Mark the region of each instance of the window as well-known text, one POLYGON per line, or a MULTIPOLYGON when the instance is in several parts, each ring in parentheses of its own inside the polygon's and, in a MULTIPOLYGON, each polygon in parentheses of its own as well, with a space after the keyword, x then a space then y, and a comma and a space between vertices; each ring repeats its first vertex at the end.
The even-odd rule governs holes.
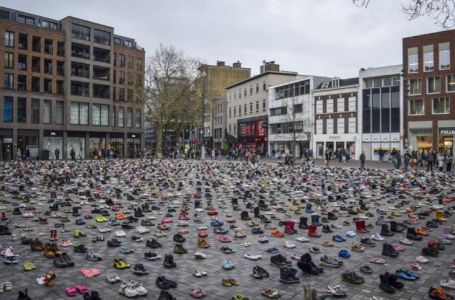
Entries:
POLYGON ((97 43, 106 45, 110 45, 110 33, 108 32, 96 29, 94 29, 94 41, 97 43))
POLYGON ((124 127, 124 109, 123 107, 119 107, 118 110, 118 127, 124 127))
POLYGON ((447 84, 447 92, 455 92, 455 75, 448 75, 447 78, 446 82, 447 84))
POLYGON ((103 98, 108 99, 110 96, 110 87, 107 85, 94 84, 92 85, 93 89, 93 97, 99 98, 103 98))
POLYGON ((344 112, 345 110, 345 99, 343 98, 338 98, 337 101, 337 112, 344 112))
POLYGON ((409 115, 424 115, 424 103, 423 99, 410 99, 409 102, 409 115))
POLYGON ((17 75, 17 89, 21 91, 25 91, 27 90, 27 86, 26 82, 27 80, 27 76, 25 75, 17 75))
POLYGON ((14 55, 13 53, 5 52, 4 55, 4 67, 7 68, 13 68, 14 64, 14 55))
POLYGON ((124 54, 120 54, 119 57, 119 61, 120 67, 125 67, 125 56, 124 54))
POLYGON ((39 124, 40 122, 40 99, 31 99, 31 123, 35 124, 39 124))
POLYGON ((40 89, 41 79, 38 77, 32 77, 32 91, 36 92, 40 92, 42 90, 40 89))
POLYGON ((409 81, 409 95, 420 95, 421 93, 421 80, 419 79, 412 79, 410 80, 409 81))
POLYGON ((127 108, 127 127, 130 128, 132 127, 133 110, 132 108, 127 108))
POLYGON ((43 100, 42 121, 43 124, 49 124, 51 123, 52 107, 51 108, 52 103, 51 100, 43 100))
POLYGON ((259 84, 256 84, 256 94, 259 93, 259 84))
POLYGON ((442 70, 449 69, 450 67, 450 45, 447 41, 447 43, 440 43, 439 46, 439 69, 442 70))
POLYGON ((247 104, 244 104, 244 113, 246 116, 247 112, 247 104))
POLYGON ((28 35, 23 33, 19 33, 18 40, 18 49, 23 50, 27 50, 28 48, 28 35))
POLYGON ((140 110, 136 110, 135 115, 136 113, 135 126, 137 128, 141 128, 141 112, 140 110))
POLYGON ((250 114, 254 113, 253 112, 253 103, 250 103, 250 114))
POLYGON ((440 77, 438 76, 434 76, 436 77, 428 77, 427 80, 427 93, 439 93, 440 91, 440 77))
POLYGON ((122 43, 121 44, 121 39, 117 37, 114 37, 114 43, 117 45, 121 45, 122 43))
POLYGON ((25 123, 26 121, 26 115, 27 99, 22 97, 18 97, 17 99, 16 116, 16 121, 20 123, 25 123))
POLYGON ((94 104, 92 106, 92 125, 99 126, 108 126, 109 124, 109 110, 108 105, 94 104))
POLYGON ((14 78, 12 73, 4 73, 4 88, 7 89, 13 89, 14 87, 14 78))
POLYGON ((238 106, 238 112, 240 118, 242 114, 241 109, 241 105, 238 106))
POLYGON ((232 116, 232 108, 229 108, 229 118, 233 117, 232 116))
POLYGON ((348 121, 349 123, 349 129, 348 127, 349 133, 356 133, 356 123, 357 125, 356 117, 350 117, 348 121))
POLYGON ((414 48, 409 48, 408 51, 408 72, 411 73, 417 73, 418 71, 419 64, 418 63, 418 50, 415 46, 414 48))
POLYGON ((3 122, 7 123, 9 122, 13 122, 13 97, 7 96, 4 97, 3 114, 3 122))
POLYGON ((234 114, 233 112, 234 117, 236 117, 236 110, 237 112, 236 107, 234 107, 233 110, 234 114))
POLYGON ((14 47, 14 32, 12 32, 6 31, 5 34, 5 47, 12 47, 10 48, 14 47))
POLYGON ((48 54, 52 55, 53 53, 53 41, 48 39, 45 39, 44 51, 47 55, 48 54))
POLYGON ((434 70, 434 58, 433 45, 428 45, 423 47, 423 52, 424 52, 423 56, 424 60, 424 70, 425 72, 434 70))
POLYGON ((25 70, 23 71, 27 70, 27 56, 22 54, 20 54, 19 53, 18 58, 17 66, 19 70, 25 70))
POLYGON ((35 23, 35 19, 31 17, 23 15, 17 15, 17 19, 16 17, 17 22, 30 25, 34 25, 35 23))
POLYGON ((64 110, 64 102, 62 101, 56 101, 56 112, 54 116, 54 123, 57 124, 63 124, 64 110))
POLYGON ((253 87, 251 86, 249 87, 250 95, 254 94, 253 93, 253 87))
POLYGON ((256 113, 259 113, 259 101, 256 101, 256 113))
POLYGON ((323 113, 323 101, 321 100, 317 100, 316 103, 316 113, 320 114, 323 113))
POLYGON ((72 57, 75 57, 85 59, 90 59, 90 47, 86 45, 76 44, 77 43, 72 43, 71 48, 71 53, 72 57))
POLYGON ((90 28, 83 26, 75 24, 72 24, 72 37, 78 39, 83 40, 90 41, 90 28))
POLYGON ((40 66, 41 66, 41 62, 39 57, 32 57, 32 72, 39 73, 41 69, 40 66))
POLYGON ((337 121, 337 133, 340 134, 344 134, 345 132, 345 119, 343 118, 338 118, 337 121))
POLYGON ((44 62, 44 73, 47 74, 52 74, 53 72, 53 67, 52 60, 48 59, 45 59, 44 62))
POLYGON ((326 122, 327 127, 326 130, 327 128, 326 133, 329 134, 333 134, 333 119, 327 119, 326 122))
POLYGON ((52 93, 52 80, 50 79, 45 78, 44 81, 44 92, 52 93))
POLYGON ((125 73, 124 71, 120 71, 119 74, 119 84, 125 84, 125 73))
POLYGON ((274 116, 285 115, 287 114, 287 107, 285 106, 286 107, 281 107, 270 109, 270 116, 274 116))
POLYGON ((303 111, 303 104, 295 104, 293 107, 293 113, 302 113, 303 111))
POLYGON ((349 97, 349 105, 348 109, 350 112, 355 111, 356 111, 356 97, 349 97))
POLYGON ((323 134, 323 121, 322 119, 318 119, 317 121, 316 119, 316 134, 323 134))
POLYGON ((440 97, 438 98, 434 98, 432 99, 433 103, 433 114, 446 114, 450 113, 450 98, 448 97, 440 97))
POLYGON ((41 52, 41 38, 37 36, 33 36, 32 39, 32 50, 35 52, 41 52))
POLYGON ((266 110, 266 102, 264 99, 262 104, 264 105, 262 105, 263 109, 263 112, 267 111, 266 110))
POLYGON ((74 125, 88 125, 88 113, 89 107, 88 103, 75 102, 71 102, 70 115, 70 123, 74 125))
POLYGON ((88 97, 89 95, 89 83, 80 82, 72 81, 71 84, 71 95, 81 96, 88 97))
POLYGON ((327 99, 326 104, 326 113, 333 113, 333 99, 327 99))

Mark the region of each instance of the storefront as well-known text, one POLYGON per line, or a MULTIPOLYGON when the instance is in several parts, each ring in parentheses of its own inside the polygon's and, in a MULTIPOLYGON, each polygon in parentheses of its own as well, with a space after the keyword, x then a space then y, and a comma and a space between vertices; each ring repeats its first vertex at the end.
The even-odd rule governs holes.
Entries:
POLYGON ((414 129, 410 129, 409 132, 409 147, 411 150, 415 150, 419 152, 423 151, 428 152, 433 150, 433 139, 432 128, 418 128, 414 129))
POLYGON ((130 133, 128 134, 127 147, 127 158, 133 158, 137 157, 142 154, 141 153, 141 134, 135 133, 130 133))
MULTIPOLYGON (((17 146, 21 151, 23 157, 36 159, 40 157, 39 148, 39 131, 37 130, 18 130, 17 141, 17 146)), ((61 148, 58 150, 61 151, 61 148)))
POLYGON ((263 116, 261 117, 251 118, 238 120, 238 149, 247 151, 254 152, 264 157, 267 153, 268 134, 267 125, 268 116, 263 116))
MULTIPOLYGON (((394 150, 401 151, 401 141, 399 133, 391 133, 389 134, 385 133, 383 134, 363 134, 362 148, 367 160, 372 160, 379 161, 382 153, 384 155, 382 159, 387 160, 390 158, 390 153, 394 150)), ((359 156, 360 152, 356 155, 359 156)), ((358 159, 358 157, 355 158, 358 159)))
POLYGON ((86 159, 86 155, 85 134, 84 132, 68 132, 67 143, 66 151, 67 153, 66 157, 67 159, 71 159, 71 155, 70 154, 72 149, 74 150, 76 159, 86 159))
POLYGON ((0 129, 0 160, 6 161, 9 160, 13 159, 13 134, 12 129, 0 129))
POLYGON ((439 134, 438 138, 439 138, 438 142, 439 146, 439 151, 442 151, 446 153, 453 153, 454 141, 455 132, 455 128, 439 128, 439 134))
POLYGON ((48 159, 55 159, 55 150, 59 148, 60 154, 60 159, 62 158, 63 150, 62 152, 63 146, 63 135, 62 131, 51 131, 45 130, 43 133, 43 148, 41 154, 41 159, 47 160, 48 159))
POLYGON ((90 133, 89 140, 89 156, 91 159, 96 158, 98 158, 99 154, 100 150, 102 154, 104 156, 105 156, 106 146, 106 134, 104 133, 90 133))
POLYGON ((360 147, 359 136, 356 134, 319 134, 314 136, 315 142, 315 146, 316 158, 325 158, 326 151, 330 150, 334 156, 337 151, 344 150, 349 155, 350 159, 358 159, 360 149, 357 149, 357 147, 361 148, 360 147))
POLYGON ((108 145, 108 150, 112 150, 111 149, 116 153, 116 157, 124 158, 124 142, 123 133, 110 133, 110 145, 108 145))

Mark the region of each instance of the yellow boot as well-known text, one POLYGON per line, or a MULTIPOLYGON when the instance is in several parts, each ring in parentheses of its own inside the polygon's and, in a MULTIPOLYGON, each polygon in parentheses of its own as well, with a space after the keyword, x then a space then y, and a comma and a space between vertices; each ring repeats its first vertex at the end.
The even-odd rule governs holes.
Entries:
POLYGON ((436 216, 436 220, 440 221, 441 222, 448 220, 444 217, 444 212, 442 211, 437 211, 435 212, 436 216))

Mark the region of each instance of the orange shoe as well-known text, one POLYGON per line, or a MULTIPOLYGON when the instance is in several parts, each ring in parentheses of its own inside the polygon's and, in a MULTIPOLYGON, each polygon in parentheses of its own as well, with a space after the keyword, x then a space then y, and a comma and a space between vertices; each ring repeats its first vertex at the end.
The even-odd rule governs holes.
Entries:
POLYGON ((127 216, 123 213, 116 213, 115 217, 117 221, 118 220, 123 220, 127 218, 127 216))
POLYGON ((416 230, 416 234, 418 235, 427 236, 429 233, 429 231, 423 228, 420 228, 416 230))
POLYGON ((271 234, 273 237, 282 238, 284 237, 284 233, 278 230, 273 230, 272 229, 271 234))

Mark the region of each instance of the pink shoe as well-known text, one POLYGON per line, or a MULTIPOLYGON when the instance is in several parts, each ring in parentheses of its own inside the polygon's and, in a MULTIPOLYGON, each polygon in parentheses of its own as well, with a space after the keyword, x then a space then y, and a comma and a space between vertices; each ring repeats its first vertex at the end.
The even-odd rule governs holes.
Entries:
POLYGON ((86 286, 82 285, 77 285, 73 288, 75 288, 79 294, 87 294, 89 292, 86 286))
POLYGON ((161 222, 164 223, 169 223, 173 222, 173 219, 170 217, 166 217, 162 218, 161 222))
POLYGON ((231 242, 230 238, 227 236, 222 235, 218 237, 218 241, 225 243, 230 242, 231 242))
POLYGON ((423 268, 416 262, 415 262, 410 265, 410 266, 412 270, 417 271, 419 271, 423 268))
POLYGON ((404 251, 405 249, 405 247, 398 243, 392 243, 391 245, 394 250, 399 251, 404 251))
POLYGON ((75 297, 77 295, 77 291, 76 287, 67 287, 65 290, 68 297, 75 297))
POLYGON ((196 298, 201 298, 207 295, 207 293, 200 287, 196 287, 192 288, 190 295, 196 298))

